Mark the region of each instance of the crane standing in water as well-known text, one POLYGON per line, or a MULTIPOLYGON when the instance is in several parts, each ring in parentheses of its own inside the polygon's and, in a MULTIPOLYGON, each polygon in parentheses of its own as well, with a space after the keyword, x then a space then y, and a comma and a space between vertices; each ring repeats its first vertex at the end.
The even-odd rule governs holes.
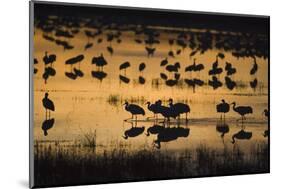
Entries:
MULTIPOLYGON (((145 112, 143 108, 135 104, 130 104, 126 101, 124 105, 125 105, 125 110, 131 113, 132 115, 131 119, 133 119, 134 114, 136 118, 136 122, 137 120, 137 115, 145 115, 145 112)), ((126 121, 129 119, 124 120, 126 121)))
MULTIPOLYGON (((236 108, 236 104, 235 102, 231 103, 233 104, 233 110, 239 114, 240 116, 241 114, 241 119, 243 124, 243 120, 246 119, 245 116, 246 114, 250 114, 254 112, 253 111, 252 107, 248 106, 237 106, 236 108)), ((240 119, 236 120, 239 121, 239 120, 240 119)))
MULTIPOLYGON (((218 113, 222 113, 223 113, 224 117, 223 115, 224 118, 224 122, 225 120, 225 113, 228 113, 230 108, 229 104, 224 101, 226 100, 222 99, 222 103, 221 103, 217 105, 216 104, 216 109, 218 113)), ((220 118, 222 121, 222 114, 221 114, 221 118, 220 118)))
POLYGON ((49 111, 49 119, 50 117, 50 111, 55 111, 55 107, 53 101, 48 98, 48 94, 49 95, 46 91, 45 96, 42 100, 43 105, 46 111, 46 120, 48 116, 48 109, 49 111))

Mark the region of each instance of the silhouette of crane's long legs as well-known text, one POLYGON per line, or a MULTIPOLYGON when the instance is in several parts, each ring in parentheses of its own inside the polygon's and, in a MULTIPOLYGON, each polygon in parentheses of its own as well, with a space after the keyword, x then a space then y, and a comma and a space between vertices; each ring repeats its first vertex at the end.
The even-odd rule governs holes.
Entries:
POLYGON ((246 117, 245 116, 241 116, 241 118, 237 119, 237 123, 240 119, 242 122, 243 125, 243 120, 246 120, 246 117))
POLYGON ((129 120, 133 120, 133 113, 132 116, 129 118, 123 120, 127 122, 129 120))

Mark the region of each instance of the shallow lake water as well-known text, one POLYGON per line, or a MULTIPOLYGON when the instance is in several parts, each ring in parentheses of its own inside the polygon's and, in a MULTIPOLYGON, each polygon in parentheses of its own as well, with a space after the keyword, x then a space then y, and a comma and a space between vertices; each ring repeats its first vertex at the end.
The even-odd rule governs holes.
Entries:
POLYGON ((178 125, 173 119, 170 127, 190 128, 188 137, 180 137, 173 141, 161 143, 161 150, 173 150, 180 151, 195 148, 203 144, 210 148, 233 148, 232 136, 243 128, 245 131, 252 132, 252 137, 248 140, 237 140, 236 145, 240 146, 245 152, 250 151, 250 146, 258 141, 267 142, 268 138, 263 136, 264 131, 268 129, 268 122, 262 114, 263 110, 268 108, 268 61, 257 57, 257 62, 259 69, 254 77, 249 74, 253 62, 253 58, 243 58, 237 59, 227 52, 222 52, 226 55, 224 59, 219 59, 219 65, 224 68, 226 61, 231 63, 237 69, 237 73, 230 77, 239 84, 232 90, 227 89, 224 83, 225 71, 218 77, 224 85, 215 90, 207 84, 210 77, 207 72, 211 67, 216 55, 219 51, 215 49, 208 51, 202 55, 195 56, 197 63, 204 63, 205 69, 199 73, 185 73, 184 68, 193 63, 193 58, 188 57, 192 49, 185 48, 176 58, 168 58, 169 63, 181 62, 179 85, 171 87, 166 85, 159 73, 164 73, 169 77, 173 77, 173 74, 167 72, 164 67, 160 67, 160 62, 167 57, 167 50, 178 50, 177 46, 169 46, 167 40, 173 34, 161 34, 162 43, 158 45, 154 56, 148 58, 143 45, 135 43, 132 32, 123 32, 122 37, 122 43, 118 45, 115 41, 110 44, 114 49, 112 57, 106 50, 109 42, 95 43, 89 50, 84 50, 87 39, 82 32, 68 42, 75 44, 74 50, 66 51, 52 43, 43 39, 41 30, 36 30, 34 38, 35 44, 34 57, 39 60, 39 64, 33 66, 39 70, 34 76, 34 141, 74 141, 83 139, 85 133, 96 132, 96 142, 101 151, 114 149, 113 144, 126 144, 129 150, 136 151, 144 148, 153 149, 153 142, 157 139, 157 135, 146 136, 146 130, 155 124, 161 125, 161 115, 158 124, 146 119, 154 115, 147 108, 146 101, 154 102, 160 98, 166 106, 169 98, 173 98, 174 102, 186 102, 190 107, 192 111, 188 114, 189 122, 186 124, 182 119, 178 125), (229 131, 222 138, 217 129, 221 123, 220 116, 216 111, 216 104, 220 103, 223 98, 229 103, 236 102, 237 105, 245 105, 253 107, 253 114, 247 115, 244 124, 235 122, 240 116, 231 109, 226 115, 225 123, 229 126, 229 131), (55 120, 54 126, 48 130, 48 136, 43 135, 42 124, 45 120, 45 110, 42 104, 45 92, 49 92, 49 98, 55 103, 55 111, 50 114, 55 120), (65 72, 71 69, 69 65, 65 65, 65 60, 83 53, 85 58, 81 63, 80 68, 84 73, 84 77, 71 80, 65 76, 65 72), (48 79, 46 84, 42 76, 44 69, 44 64, 42 60, 46 50, 50 54, 56 54, 57 58, 53 66, 56 71, 56 75, 48 79), (101 55, 102 52, 108 63, 102 70, 108 74, 103 80, 91 77, 91 71, 99 69, 91 64, 92 57, 101 55), (138 122, 123 122, 131 116, 125 109, 123 105, 126 100, 132 103, 137 104, 144 108, 146 116, 138 116, 138 122), (138 136, 124 139, 124 132, 133 126, 145 127, 144 132, 138 136), (192 89, 183 80, 187 78, 198 78, 206 83, 202 86, 192 89), (120 64, 128 60, 132 65, 127 69, 125 74, 123 70, 119 71, 120 64), (131 80, 128 84, 118 80, 121 73, 131 80), (256 88, 252 89, 249 83, 255 78, 259 80, 256 88), (141 74, 138 70, 138 66, 143 61, 147 66, 141 74), (139 75, 146 79, 144 84, 139 83, 139 75))

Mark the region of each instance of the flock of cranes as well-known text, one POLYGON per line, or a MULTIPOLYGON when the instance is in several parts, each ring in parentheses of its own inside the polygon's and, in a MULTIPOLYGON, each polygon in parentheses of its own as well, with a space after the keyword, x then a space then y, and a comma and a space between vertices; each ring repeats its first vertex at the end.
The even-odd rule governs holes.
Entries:
MULTIPOLYGON (((217 32, 207 30, 195 32, 188 29, 180 29, 170 30, 151 28, 144 25, 128 25, 120 23, 108 23, 113 18, 94 18, 82 20, 73 18, 69 20, 69 18, 61 16, 54 16, 43 19, 38 18, 35 24, 36 28, 42 31, 43 38, 50 43, 63 47, 64 51, 68 50, 70 51, 77 47, 71 44, 71 40, 78 35, 85 36, 87 40, 81 51, 89 51, 97 46, 100 50, 99 44, 104 43, 106 47, 101 55, 92 57, 91 63, 98 68, 91 71, 91 76, 101 81, 107 77, 107 73, 102 69, 104 66, 112 64, 107 61, 107 56, 114 56, 119 49, 119 45, 124 42, 127 43, 128 36, 124 41, 123 37, 126 36, 129 31, 132 35, 132 42, 144 46, 144 50, 148 58, 155 56, 158 50, 158 45, 165 43, 170 46, 160 63, 160 68, 165 67, 164 71, 168 72, 168 74, 160 71, 159 78, 168 86, 174 86, 179 84, 180 79, 195 91, 195 88, 205 85, 211 86, 215 90, 225 85, 231 91, 239 85, 231 77, 238 72, 230 61, 225 61, 225 68, 219 61, 224 59, 225 55, 221 52, 227 52, 238 59, 243 58, 254 58, 254 63, 252 68, 248 73, 254 76, 248 85, 255 90, 258 85, 258 79, 255 77, 258 70, 258 65, 256 62, 256 57, 266 59, 268 56, 266 48, 262 48, 262 44, 266 47, 267 45, 265 37, 254 34, 249 34, 215 31, 217 32), (215 50, 219 51, 211 68, 207 71, 206 63, 197 63, 195 60, 209 50, 215 50), (187 77, 179 73, 182 66, 186 73, 199 72, 206 70, 210 77, 209 81, 198 78, 192 77, 187 77), (181 55, 189 59, 193 58, 193 64, 188 65, 184 62, 180 62, 176 59, 181 55), (220 79, 220 75, 225 71, 226 73, 224 79, 220 79), (186 48, 189 48, 192 52, 184 54, 186 48), (167 35, 168 39, 161 36, 167 35)), ((79 52, 79 54, 65 61, 65 65, 70 65, 70 70, 65 72, 65 76, 71 80, 75 80, 86 75, 80 68, 80 63, 85 60, 85 54, 79 52), (74 66, 78 64, 78 67, 74 66)), ((42 76, 46 83, 48 78, 56 74, 54 67, 52 65, 56 59, 56 54, 46 55, 42 58, 45 64, 45 69, 42 76), (52 59, 51 64, 48 59, 52 59)), ((118 63, 120 72, 119 77, 120 82, 128 84, 131 80, 126 74, 126 70, 131 67, 132 62, 126 61, 118 63)), ((139 69, 140 75, 138 78, 139 84, 145 84, 146 82, 143 72, 149 62, 149 58, 146 63, 145 61, 139 63, 139 69)), ((40 60, 34 57, 34 65, 38 64, 40 60)), ((35 65, 34 74, 38 74, 38 69, 35 65)))
MULTIPOLYGON (((233 80, 231 76, 238 72, 236 69, 231 63, 226 61, 224 70, 219 63, 219 58, 222 59, 225 57, 223 53, 219 53, 216 55, 216 59, 208 73, 211 78, 207 82, 199 78, 189 77, 182 79, 188 86, 193 88, 193 92, 195 92, 195 87, 197 86, 210 85, 214 90, 223 86, 223 82, 219 78, 225 69, 226 74, 224 80, 225 85, 227 89, 232 90, 237 87, 237 83, 233 80)), ((178 84, 181 77, 182 77, 180 72, 181 64, 180 62, 176 62, 173 64, 170 63, 167 57, 160 62, 160 67, 164 67, 168 74, 161 72, 159 75, 160 77, 166 85, 171 87, 178 84)), ((84 72, 80 68, 80 64, 86 57, 82 54, 78 55, 70 58, 65 61, 65 65, 70 66, 70 70, 65 72, 65 76, 70 79, 75 80, 80 77, 84 77, 84 72)), ((90 64, 95 65, 96 69, 91 71, 92 78, 96 78, 102 81, 106 76, 107 78, 107 73, 103 69, 104 66, 108 65, 108 62, 102 53, 98 56, 94 56, 90 64)), ((42 77, 47 84, 48 77, 56 75, 56 71, 53 66, 53 64, 56 60, 56 55, 45 52, 45 56, 43 58, 45 69, 42 77)), ((131 81, 126 75, 126 70, 131 67, 131 63, 128 61, 124 61, 126 62, 121 63, 119 67, 120 72, 119 77, 120 81, 127 84, 131 81)), ((195 72, 199 73, 205 69, 204 63, 196 63, 196 58, 193 59, 193 64, 187 65, 184 69, 186 73, 190 73, 195 72)), ((138 70, 140 74, 139 79, 139 84, 145 84, 146 81, 143 75, 143 73, 147 66, 145 62, 141 62, 138 67, 138 70)), ((254 62, 249 74, 255 76, 258 70, 258 65, 256 62, 256 58, 254 58, 254 62)), ((256 89, 258 82, 256 76, 249 84, 251 88, 256 89)), ((34 62, 35 66, 39 61, 35 57, 34 62)), ((34 68, 34 75, 38 72, 38 68, 34 68)))
MULTIPOLYGON (((256 89, 258 82, 257 78, 258 66, 256 58, 268 59, 267 36, 258 35, 254 33, 242 33, 224 32, 220 31, 212 32, 208 30, 194 32, 188 29, 179 30, 176 27, 174 31, 162 29, 150 28, 144 25, 129 25, 120 23, 116 24, 109 18, 102 18, 78 19, 59 16, 43 18, 35 18, 35 25, 37 29, 41 30, 43 39, 52 44, 62 47, 64 51, 71 51, 78 48, 70 41, 79 34, 84 34, 87 40, 81 51, 89 51, 102 43, 107 43, 104 52, 92 57, 90 64, 94 66, 90 73, 92 77, 101 81, 107 77, 107 75, 103 68, 113 63, 107 61, 109 55, 111 57, 118 53, 118 46, 124 42, 123 35, 128 32, 133 33, 133 42, 142 46, 148 58, 140 62, 138 67, 140 84, 146 84, 144 73, 149 64, 149 59, 155 56, 158 51, 158 44, 168 42, 169 48, 159 63, 159 78, 168 86, 172 87, 177 85, 181 79, 190 87, 192 87, 194 93, 196 87, 206 85, 210 86, 215 90, 225 85, 229 90, 235 89, 237 85, 232 76, 237 74, 237 70, 231 62, 225 60, 224 67, 222 62, 225 58, 224 52, 230 53, 233 57, 240 58, 253 58, 253 65, 251 69, 248 73, 253 77, 249 84, 251 88, 256 89), (215 60, 210 69, 206 68, 207 63, 197 62, 198 58, 209 50, 215 50, 220 52, 215 56, 215 60), (187 60, 193 60, 192 65, 177 61, 179 56, 185 56, 187 60), (206 81, 200 79, 200 74, 205 70, 210 79, 206 81), (188 54, 184 54, 187 47, 192 51, 188 54), (167 41, 160 37, 167 34, 168 38, 167 41), (192 73, 199 73, 199 77, 192 77, 192 73), (182 75, 181 68, 187 75, 190 73, 189 77, 182 75), (223 72, 226 72, 224 79, 220 78, 223 72)), ((176 119, 180 120, 180 116, 184 115, 186 122, 191 109, 188 104, 180 103, 174 103, 173 99, 169 99, 168 106, 163 105, 162 101, 158 99, 155 103, 147 102, 147 109, 153 113, 153 119, 157 121, 159 115, 163 117, 168 126, 171 119, 176 119)), ((147 135, 153 134, 157 134, 157 138, 155 141, 156 147, 161 148, 161 142, 165 142, 177 139, 179 137, 187 137, 189 134, 189 128, 172 128, 155 125, 147 129, 147 135)), ((71 80, 75 80, 84 77, 85 73, 81 70, 80 65, 86 58, 84 53, 80 53, 72 57, 69 57, 64 63, 66 67, 65 76, 71 80)), ((216 106, 216 111, 221 114, 221 119, 225 120, 225 114, 229 112, 231 105, 233 111, 242 117, 238 120, 244 121, 247 114, 253 113, 252 107, 248 106, 236 106, 235 102, 230 104, 224 100, 216 106)), ((44 67, 42 77, 47 85, 48 78, 56 76, 56 72, 54 64, 57 60, 57 55, 46 52, 42 59, 44 67)), ((55 111, 55 105, 46 92, 42 102, 46 112, 46 119, 42 125, 44 135, 48 135, 47 130, 53 127, 55 120, 51 116, 51 111, 55 111)), ((119 67, 119 80, 124 83, 128 84, 131 80, 128 78, 127 73, 133 63, 125 60, 118 63, 119 67)), ((125 102, 125 110, 129 112, 136 121, 138 115, 145 115, 145 110, 139 105, 125 102)), ((136 136, 144 132, 145 127, 133 127, 124 133, 124 138, 136 136)), ((242 131, 233 136, 233 144, 236 139, 251 138, 251 134, 242 131)), ((34 58, 34 74, 38 74, 38 66, 40 59, 34 58)), ((229 129, 221 127, 217 129, 225 134, 229 129)), ((263 114, 268 117, 269 113, 266 109, 263 114)), ((268 136, 268 130, 264 135, 268 136)))
MULTIPOLYGON (((162 115, 164 118, 164 122, 166 121, 168 125, 170 121, 170 118, 179 119, 182 114, 185 114, 185 119, 187 123, 188 120, 187 115, 191 110, 189 105, 188 104, 180 103, 173 103, 173 99, 171 97, 168 102, 168 106, 163 105, 161 100, 157 100, 155 103, 147 102, 147 109, 153 113, 154 117, 154 119, 158 120, 158 114, 162 115)), ((241 116, 241 118, 237 119, 237 121, 241 120, 243 124, 243 122, 246 118, 245 116, 248 114, 252 114, 254 109, 250 106, 236 106, 236 102, 229 104, 223 99, 222 98, 222 102, 217 105, 216 106, 216 111, 219 113, 223 114, 223 119, 221 114, 221 119, 225 120, 225 114, 229 112, 230 110, 230 105, 233 105, 232 110, 241 116)), ((125 110, 129 112, 132 116, 131 118, 125 120, 129 120, 129 119, 133 120, 135 116, 135 121, 137 121, 137 116, 140 115, 144 116, 145 115, 145 111, 141 106, 134 104, 129 104, 127 101, 123 104, 125 105, 125 110)), ((264 109, 265 116, 269 117, 268 116, 268 111, 264 109)))
MULTIPOLYGON (((190 128, 186 128, 180 127, 180 115, 185 114, 186 126, 188 121, 187 114, 191 112, 189 105, 182 103, 174 103, 171 97, 168 102, 168 106, 164 106, 161 100, 157 100, 155 103, 147 102, 147 109, 153 113, 154 123, 157 123, 158 117, 158 113, 164 117, 163 125, 155 124, 147 129, 146 135, 148 136, 152 134, 156 135, 157 133, 157 138, 154 142, 154 146, 159 149, 161 146, 161 142, 167 142, 175 140, 180 137, 188 137, 190 132, 190 128), (177 127, 170 127, 170 118, 177 119, 177 127), (166 124, 169 127, 165 127, 166 124)), ((236 106, 235 102, 228 104, 223 98, 220 104, 216 105, 216 112, 222 114, 220 120, 224 122, 217 125, 216 129, 221 135, 222 140, 224 135, 229 132, 229 126, 225 122, 225 114, 230 111, 230 106, 233 105, 232 109, 242 117, 236 121, 242 120, 242 126, 243 128, 243 122, 246 118, 245 119, 245 115, 253 113, 252 107, 248 106, 236 106)), ((145 116, 145 110, 140 106, 135 104, 131 104, 126 101, 124 104, 125 110, 129 112, 132 116, 131 118, 123 120, 131 122, 132 127, 124 132, 123 138, 127 139, 130 137, 134 137, 138 136, 144 132, 145 127, 138 127, 136 126, 138 121, 137 116, 140 115, 145 116), (134 122, 136 125, 133 126, 134 122)), ((44 135, 47 136, 48 132, 47 131, 53 127, 55 121, 54 118, 51 118, 51 111, 55 111, 55 106, 52 100, 48 98, 49 94, 45 92, 45 96, 42 100, 42 104, 46 111, 46 118, 42 125, 42 130, 44 131, 44 135)), ((242 128, 240 131, 232 135, 232 143, 234 144, 236 140, 249 140, 252 136, 252 132, 247 132, 242 128)), ((268 118, 269 116, 269 112, 266 108, 263 112, 264 116, 268 118)), ((266 137, 269 135, 269 131, 265 130, 262 136, 266 137)), ((150 119, 148 116, 146 120, 150 119)))

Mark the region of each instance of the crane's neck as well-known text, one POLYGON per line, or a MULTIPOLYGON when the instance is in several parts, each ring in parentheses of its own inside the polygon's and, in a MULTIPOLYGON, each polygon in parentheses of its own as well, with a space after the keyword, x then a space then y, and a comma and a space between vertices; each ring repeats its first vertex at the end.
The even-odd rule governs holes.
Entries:
POLYGON ((236 143, 235 142, 235 139, 236 135, 233 135, 232 138, 232 144, 236 143))
POLYGON ((233 110, 237 109, 236 108, 236 103, 232 103, 233 105, 233 110))

